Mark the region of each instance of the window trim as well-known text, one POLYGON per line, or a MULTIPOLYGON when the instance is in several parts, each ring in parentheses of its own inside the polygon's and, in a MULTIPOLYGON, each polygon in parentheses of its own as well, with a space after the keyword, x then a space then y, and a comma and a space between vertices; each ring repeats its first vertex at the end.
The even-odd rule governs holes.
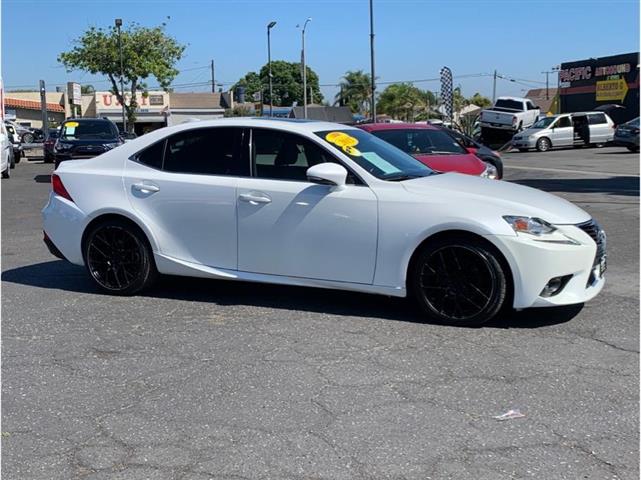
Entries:
POLYGON ((343 161, 316 139, 306 135, 282 129, 265 127, 247 127, 250 131, 249 140, 249 156, 252 178, 263 180, 270 180, 290 182, 310 184, 319 184, 308 180, 295 180, 275 178, 264 178, 257 175, 255 158, 253 154, 254 130, 258 130, 269 131, 292 135, 306 140, 312 143, 338 164, 344 167, 348 171, 348 176, 352 175, 361 183, 345 184, 351 186, 364 186, 369 187, 368 183, 356 172, 343 161))

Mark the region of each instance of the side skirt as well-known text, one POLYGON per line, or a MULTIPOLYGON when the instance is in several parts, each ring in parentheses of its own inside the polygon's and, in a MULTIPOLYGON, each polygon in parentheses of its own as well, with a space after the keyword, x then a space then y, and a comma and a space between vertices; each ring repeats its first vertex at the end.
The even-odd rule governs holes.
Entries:
POLYGON ((406 289, 402 287, 393 287, 334 281, 264 274, 214 268, 170 257, 154 252, 154 257, 157 268, 160 273, 171 275, 229 280, 287 285, 344 290, 398 297, 406 297, 406 289))

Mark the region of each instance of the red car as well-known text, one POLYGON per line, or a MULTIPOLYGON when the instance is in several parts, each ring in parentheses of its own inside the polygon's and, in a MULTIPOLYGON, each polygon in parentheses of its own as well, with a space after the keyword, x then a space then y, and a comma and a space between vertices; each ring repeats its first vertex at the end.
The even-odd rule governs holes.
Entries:
POLYGON ((483 161, 467 151, 452 137, 438 128, 428 124, 390 123, 359 124, 360 128, 384 140, 416 158, 421 162, 434 170, 442 172, 455 172, 497 179, 498 175, 497 169, 491 164, 483 161))

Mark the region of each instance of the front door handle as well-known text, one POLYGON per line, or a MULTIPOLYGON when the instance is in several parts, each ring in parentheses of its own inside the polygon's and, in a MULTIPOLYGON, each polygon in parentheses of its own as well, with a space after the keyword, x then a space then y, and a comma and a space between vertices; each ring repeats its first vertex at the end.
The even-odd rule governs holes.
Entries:
POLYGON ((271 203, 271 199, 265 194, 255 192, 251 193, 239 194, 239 201, 247 202, 253 205, 264 204, 271 203))
POLYGON ((141 183, 135 183, 132 185, 132 189, 146 194, 155 193, 159 191, 160 189, 161 188, 156 185, 151 183, 139 182, 141 183))

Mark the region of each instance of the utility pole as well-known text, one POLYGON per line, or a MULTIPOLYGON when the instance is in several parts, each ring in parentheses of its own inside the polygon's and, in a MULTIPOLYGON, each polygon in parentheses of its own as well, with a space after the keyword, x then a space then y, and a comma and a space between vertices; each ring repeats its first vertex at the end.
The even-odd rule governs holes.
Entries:
POLYGON ((497 76, 497 72, 498 71, 494 70, 493 79, 493 89, 492 102, 494 105, 496 98, 496 88, 497 76))
POLYGON ((546 76, 546 99, 549 100, 549 74, 554 72, 550 71, 544 71, 540 73, 547 75, 546 76))
POLYGON ((307 23, 313 19, 309 16, 304 23, 301 34, 302 34, 302 47, 301 58, 302 68, 303 90, 303 111, 304 113, 303 118, 307 118, 307 83, 306 70, 305 47, 305 34, 307 23))
POLYGON ((374 0, 370 0, 369 4, 370 10, 370 45, 371 67, 371 115, 373 123, 376 123, 377 119, 376 110, 376 101, 375 94, 376 89, 375 64, 374 41, 375 36, 374 31, 373 1, 374 0))
POLYGON ((216 91, 215 76, 214 64, 214 60, 212 58, 211 63, 211 79, 212 89, 212 93, 215 93, 216 91))
POLYGON ((42 125, 42 129, 44 133, 45 140, 48 138, 49 134, 48 121, 46 99, 46 92, 45 83, 44 79, 39 81, 40 97, 41 103, 42 125))
MULTIPOLYGON (((118 37, 118 44, 120 60, 120 87, 122 99, 122 116, 123 132, 127 132, 126 117, 125 104, 124 81, 123 55, 121 37, 121 33, 122 19, 118 18, 115 21, 115 25, 117 29, 118 37)), ((132 92, 132 95, 135 95, 135 92, 132 92)))
POLYGON ((561 113, 561 101, 560 80, 560 72, 561 68, 560 65, 558 65, 551 68, 552 72, 556 72, 557 74, 557 109, 556 113, 559 114, 561 113))
POLYGON ((270 31, 276 24, 274 20, 267 25, 268 54, 268 64, 269 86, 270 105, 269 112, 269 117, 273 117, 273 89, 272 80, 271 57, 270 31))

